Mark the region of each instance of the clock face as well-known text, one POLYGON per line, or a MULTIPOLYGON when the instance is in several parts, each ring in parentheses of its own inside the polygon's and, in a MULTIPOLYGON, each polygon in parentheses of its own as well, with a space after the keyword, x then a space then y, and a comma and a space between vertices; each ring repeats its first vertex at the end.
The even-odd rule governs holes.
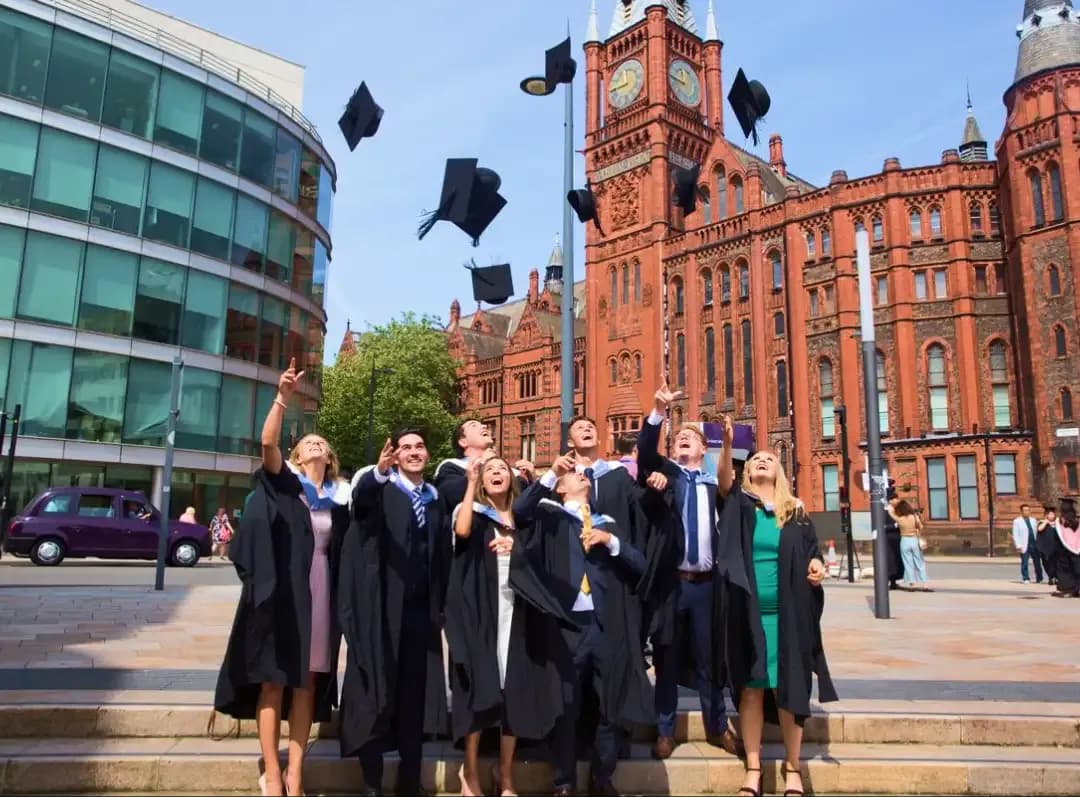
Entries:
POLYGON ((680 102, 691 107, 696 106, 700 103, 701 97, 700 81, 693 67, 683 60, 673 60, 669 68, 669 82, 673 93, 680 102))
POLYGON ((609 97, 609 104, 616 109, 623 109, 639 97, 644 86, 644 70, 640 61, 632 59, 621 64, 612 75, 610 84, 609 97))

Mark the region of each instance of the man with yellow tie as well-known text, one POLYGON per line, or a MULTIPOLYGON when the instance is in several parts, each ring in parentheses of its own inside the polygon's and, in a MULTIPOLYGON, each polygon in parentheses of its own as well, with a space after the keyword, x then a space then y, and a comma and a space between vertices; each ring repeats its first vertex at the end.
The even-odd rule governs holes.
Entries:
POLYGON ((585 689, 595 689, 600 714, 593 749, 590 794, 616 794, 612 782, 622 733, 631 724, 648 724, 653 720, 651 688, 642 657, 631 654, 640 647, 641 606, 635 591, 647 565, 644 555, 631 544, 611 518, 590 510, 590 479, 577 470, 573 452, 559 458, 548 472, 525 491, 513 505, 524 545, 511 571, 511 584, 527 570, 531 579, 543 583, 551 598, 551 613, 559 615, 564 625, 560 655, 563 661, 565 709, 550 738, 555 795, 573 795, 576 785, 576 736, 585 689))

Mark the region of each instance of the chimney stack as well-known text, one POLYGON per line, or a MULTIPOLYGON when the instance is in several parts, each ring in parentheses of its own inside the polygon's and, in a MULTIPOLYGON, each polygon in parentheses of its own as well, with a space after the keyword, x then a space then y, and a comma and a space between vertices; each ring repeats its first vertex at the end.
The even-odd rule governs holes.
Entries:
POLYGON ((786 162, 784 158, 782 137, 778 134, 773 134, 769 139, 770 164, 780 177, 787 177, 786 166, 786 162))
POLYGON ((449 327, 454 328, 458 325, 460 318, 461 310, 459 301, 455 297, 450 307, 450 316, 449 327))
POLYGON ((529 284, 528 299, 529 303, 534 305, 537 303, 539 294, 539 272, 537 268, 530 271, 529 278, 529 284))

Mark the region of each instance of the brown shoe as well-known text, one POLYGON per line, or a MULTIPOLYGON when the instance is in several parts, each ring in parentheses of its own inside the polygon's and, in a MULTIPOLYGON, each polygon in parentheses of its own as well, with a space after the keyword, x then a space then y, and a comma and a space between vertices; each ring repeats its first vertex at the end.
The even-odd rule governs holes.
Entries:
POLYGON ((745 750, 740 740, 737 739, 731 729, 727 729, 721 734, 717 735, 715 734, 707 736, 707 742, 711 745, 722 749, 731 755, 742 758, 745 754, 745 750))
POLYGON ((673 737, 659 736, 656 741, 652 753, 655 760, 666 760, 672 756, 675 746, 675 741, 673 737))

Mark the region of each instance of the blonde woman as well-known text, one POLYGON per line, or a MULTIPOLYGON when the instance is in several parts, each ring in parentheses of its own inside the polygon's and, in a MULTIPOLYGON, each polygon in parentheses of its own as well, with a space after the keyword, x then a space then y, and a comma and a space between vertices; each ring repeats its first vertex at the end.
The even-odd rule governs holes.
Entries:
POLYGON ((303 372, 297 373, 294 359, 279 381, 278 391, 262 429, 262 467, 255 473, 255 490, 242 516, 240 529, 232 545, 231 556, 242 583, 242 591, 215 694, 215 709, 238 719, 256 719, 265 770, 259 782, 262 795, 303 795, 302 766, 312 721, 326 722, 337 701, 336 668, 340 636, 336 619, 334 587, 341 543, 350 520, 348 484, 338 478, 338 459, 326 440, 313 434, 299 440, 286 462, 279 447, 283 417, 303 372), (283 774, 278 753, 281 716, 289 717, 288 768, 283 774))
POLYGON ((197 522, 195 507, 188 506, 179 518, 179 522, 186 523, 196 524, 197 522))
POLYGON ((738 794, 744 797, 758 797, 761 793, 761 745, 764 720, 780 724, 787 756, 781 770, 785 781, 784 794, 793 797, 803 794, 800 760, 803 724, 810 713, 809 704, 813 674, 818 675, 819 703, 837 700, 822 647, 820 621, 824 598, 821 585, 826 572, 812 523, 799 500, 795 498, 777 456, 771 451, 756 452, 745 464, 741 484, 735 485, 732 457, 733 426, 730 418, 723 418, 723 449, 718 469, 718 490, 726 498, 721 512, 718 559, 721 581, 716 593, 722 607, 729 682, 738 709, 741 733, 746 751, 746 779, 738 794))

